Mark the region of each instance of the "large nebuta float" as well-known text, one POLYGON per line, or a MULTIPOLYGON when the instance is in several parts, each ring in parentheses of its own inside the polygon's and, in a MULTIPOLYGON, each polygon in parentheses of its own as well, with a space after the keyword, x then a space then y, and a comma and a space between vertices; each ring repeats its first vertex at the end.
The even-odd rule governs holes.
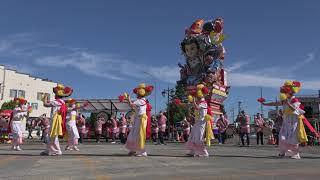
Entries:
POLYGON ((209 94, 206 99, 212 110, 213 115, 222 114, 223 103, 227 96, 229 87, 227 83, 227 74, 223 66, 225 58, 225 49, 222 44, 226 37, 224 34, 224 22, 222 18, 217 18, 213 20, 206 21, 202 19, 196 20, 190 27, 185 30, 185 36, 181 43, 181 49, 185 59, 185 64, 177 64, 181 68, 180 73, 180 80, 176 83, 181 84, 185 87, 187 94, 191 94, 195 91, 198 84, 203 84, 209 88, 209 94))

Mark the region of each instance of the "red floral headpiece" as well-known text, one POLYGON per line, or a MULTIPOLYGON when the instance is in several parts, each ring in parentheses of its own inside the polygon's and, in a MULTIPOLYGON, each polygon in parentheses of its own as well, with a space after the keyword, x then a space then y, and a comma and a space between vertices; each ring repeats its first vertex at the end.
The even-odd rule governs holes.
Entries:
POLYGON ((14 98, 14 100, 13 101, 20 105, 23 105, 27 103, 27 100, 22 97, 17 97, 19 98, 14 98))
POLYGON ((58 96, 62 97, 66 97, 70 96, 73 92, 73 89, 70 87, 64 87, 63 85, 59 84, 58 83, 57 87, 55 87, 53 88, 53 92, 58 96))

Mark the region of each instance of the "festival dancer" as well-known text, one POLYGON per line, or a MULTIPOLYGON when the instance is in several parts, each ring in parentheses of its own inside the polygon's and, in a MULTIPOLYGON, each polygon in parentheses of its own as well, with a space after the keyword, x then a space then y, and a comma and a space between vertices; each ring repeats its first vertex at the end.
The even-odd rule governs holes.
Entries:
POLYGON ((183 132, 183 136, 184 142, 187 142, 190 134, 190 124, 186 117, 185 117, 182 123, 183 132))
POLYGON ((218 141, 222 144, 225 144, 225 141, 227 137, 226 130, 228 128, 229 124, 229 122, 225 114, 221 114, 218 120, 217 121, 217 126, 219 129, 220 137, 219 135, 220 140, 218 141))
POLYGON ((66 127, 65 124, 67 112, 67 107, 64 102, 62 98, 67 97, 71 95, 73 91, 73 89, 69 87, 64 87, 63 85, 59 84, 58 83, 57 87, 52 88, 55 95, 55 100, 51 101, 48 100, 48 96, 44 96, 43 100, 45 108, 46 107, 51 107, 52 109, 51 111, 49 140, 47 144, 47 147, 45 151, 41 152, 41 155, 62 155, 62 151, 61 151, 58 137, 64 135, 66 131, 66 127))
POLYGON ((126 140, 127 126, 127 121, 125 116, 122 112, 121 117, 121 119, 119 123, 119 132, 120 142, 123 144, 125 144, 126 140))
POLYGON ((186 144, 187 149, 190 151, 187 155, 198 157, 209 157, 209 154, 205 146, 204 135, 206 132, 206 145, 210 147, 211 140, 214 139, 214 138, 211 125, 212 119, 210 115, 207 113, 211 113, 208 105, 204 97, 206 95, 209 93, 208 88, 203 85, 204 84, 200 84, 198 85, 197 86, 197 92, 194 94, 195 98, 190 98, 190 96, 188 97, 189 101, 192 99, 192 105, 195 110, 195 113, 194 111, 196 121, 192 129, 191 128, 191 133, 187 143, 186 144))
POLYGON ((111 119, 112 129, 111 134, 112 132, 112 142, 110 143, 114 144, 116 143, 115 138, 116 140, 116 136, 118 129, 118 124, 117 119, 115 115, 112 115, 111 119))
POLYGON ((161 111, 160 114, 159 121, 158 119, 159 134, 158 132, 159 138, 159 142, 160 140, 159 144, 161 145, 165 145, 164 140, 164 135, 166 131, 166 125, 167 119, 165 115, 164 116, 164 112, 161 111))
POLYGON ((277 116, 275 120, 275 124, 273 133, 274 135, 276 145, 279 145, 280 136, 279 135, 283 122, 283 114, 282 109, 279 109, 278 114, 277 112, 277 116))
POLYGON ((15 150, 20 151, 22 150, 20 146, 22 143, 23 136, 22 135, 22 130, 21 121, 27 116, 28 110, 31 110, 31 108, 26 106, 27 101, 22 97, 18 97, 20 98, 15 98, 14 101, 16 102, 17 106, 14 108, 13 113, 13 118, 11 122, 11 129, 13 137, 12 146, 11 150, 15 150))
MULTIPOLYGON (((103 125, 107 122, 106 121, 103 117, 98 117, 97 122, 96 120, 95 125, 96 141, 98 143, 100 143, 100 139, 102 134, 102 129, 103 125)), ((106 140, 107 142, 107 138, 106 136, 106 140)))
POLYGON ((244 136, 246 136, 246 141, 248 148, 250 145, 250 136, 249 138, 250 130, 250 117, 246 114, 244 110, 242 110, 240 114, 238 116, 236 121, 240 123, 240 137, 242 145, 243 146, 245 145, 244 140, 244 136))
POLYGON ((279 146, 280 150, 279 157, 285 157, 286 154, 291 154, 291 158, 296 159, 300 159, 299 148, 299 144, 307 142, 307 138, 303 123, 303 118, 304 118, 303 114, 305 113, 298 98, 295 97, 294 94, 299 92, 301 87, 301 83, 297 81, 285 81, 284 85, 280 89, 280 100, 282 101, 277 102, 273 102, 265 103, 263 99, 258 99, 259 102, 266 106, 283 106, 283 123, 279 135, 279 146))
POLYGON ((263 142, 264 135, 262 130, 264 126, 265 128, 265 122, 261 116, 260 113, 257 113, 257 114, 254 120, 255 126, 256 135, 257 145, 259 145, 259 140, 261 141, 261 145, 265 144, 263 142))
POLYGON ((141 84, 132 91, 137 95, 137 99, 134 101, 132 101, 130 96, 126 93, 125 94, 125 98, 128 102, 131 107, 135 110, 135 113, 133 127, 128 136, 128 138, 125 146, 129 151, 129 155, 133 155, 136 154, 136 156, 141 157, 146 157, 147 153, 145 149, 146 134, 147 118, 148 118, 146 114, 147 103, 145 97, 151 94, 153 90, 153 86, 146 86, 145 84, 141 84))
POLYGON ((80 145, 81 144, 83 143, 83 139, 86 132, 86 128, 85 123, 86 125, 86 120, 84 115, 79 113, 79 115, 76 122, 78 130, 79 136, 80 136, 79 141, 80 145))
POLYGON ((40 117, 40 121, 39 126, 40 126, 42 130, 42 134, 41 139, 45 145, 46 144, 47 144, 49 136, 50 126, 50 121, 46 116, 46 114, 44 114, 40 117))
POLYGON ((155 116, 152 116, 151 126, 152 134, 152 140, 155 145, 157 145, 158 133, 159 131, 158 124, 157 120, 155 116))
POLYGON ((65 149, 66 150, 74 150, 79 151, 79 148, 77 147, 78 143, 78 140, 80 137, 76 124, 77 109, 79 109, 87 105, 87 103, 85 103, 81 106, 77 104, 76 100, 72 99, 69 99, 65 101, 65 102, 68 108, 68 113, 66 118, 67 138, 68 136, 67 145, 65 149))

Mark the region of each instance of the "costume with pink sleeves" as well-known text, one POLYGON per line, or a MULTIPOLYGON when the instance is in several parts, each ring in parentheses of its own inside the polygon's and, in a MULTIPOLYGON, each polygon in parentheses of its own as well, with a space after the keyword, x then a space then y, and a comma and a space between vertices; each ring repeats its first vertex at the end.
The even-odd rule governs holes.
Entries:
POLYGON ((263 126, 264 128, 265 122, 262 117, 258 117, 254 119, 255 127, 256 125, 255 129, 257 133, 262 131, 263 126))
POLYGON ((85 124, 86 124, 85 118, 84 118, 80 116, 79 115, 77 122, 78 132, 82 134, 85 134, 86 132, 86 128, 85 124))
POLYGON ((102 126, 107 122, 101 119, 98 119, 95 124, 95 132, 98 134, 102 134, 102 126))
POLYGON ((240 115, 239 119, 238 120, 240 124, 240 129, 241 133, 250 133, 250 117, 246 114, 244 115, 240 115))
MULTIPOLYGON (((186 135, 190 135, 190 123, 188 121, 184 121, 183 124, 183 134, 186 135)), ((187 141, 187 139, 184 140, 187 141)))
POLYGON ((113 117, 112 119, 111 117, 112 127, 112 133, 116 134, 118 131, 118 123, 115 117, 113 117))
POLYGON ((166 131, 166 123, 167 119, 165 115, 162 113, 158 122, 159 130, 159 131, 164 132, 166 131))
POLYGON ((217 124, 215 125, 219 128, 219 132, 221 133, 224 133, 226 130, 229 124, 229 122, 227 118, 223 117, 224 118, 220 118, 217 120, 217 124))
POLYGON ((127 131, 127 121, 125 117, 123 116, 122 115, 121 120, 119 124, 120 128, 119 126, 120 133, 124 133, 124 135, 127 131))

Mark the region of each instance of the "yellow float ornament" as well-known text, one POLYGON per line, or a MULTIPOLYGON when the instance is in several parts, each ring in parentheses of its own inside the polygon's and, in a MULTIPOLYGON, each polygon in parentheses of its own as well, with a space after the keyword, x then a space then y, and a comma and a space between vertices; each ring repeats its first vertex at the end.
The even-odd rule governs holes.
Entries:
POLYGON ((193 102, 193 96, 190 95, 186 98, 188 98, 188 102, 190 103, 193 102))

